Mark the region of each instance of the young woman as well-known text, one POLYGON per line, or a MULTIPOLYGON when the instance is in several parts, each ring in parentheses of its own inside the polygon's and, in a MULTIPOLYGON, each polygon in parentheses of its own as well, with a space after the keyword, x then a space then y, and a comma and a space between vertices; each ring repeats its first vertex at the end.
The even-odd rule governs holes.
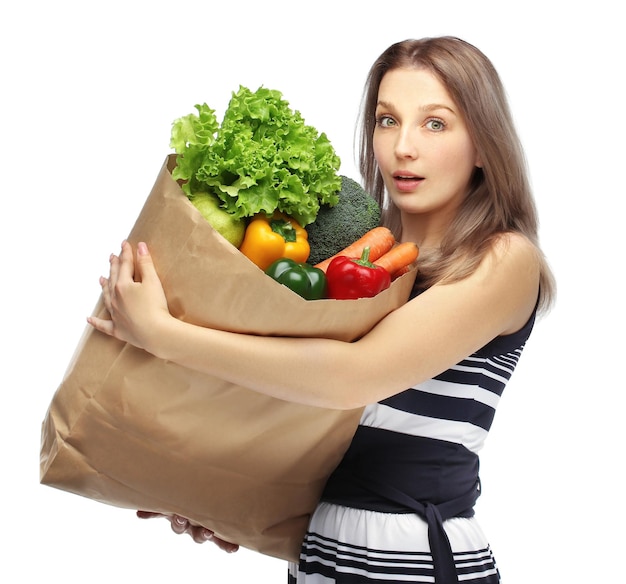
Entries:
MULTIPOLYGON (((136 253, 124 242, 120 256, 111 255, 110 277, 100 279, 111 320, 89 319, 94 328, 174 362, 278 398, 329 408, 366 408, 349 451, 330 479, 303 541, 300 563, 289 566, 289 581, 308 584, 370 582, 435 582, 442 584, 464 580, 486 584, 499 582, 498 570, 487 540, 474 517, 473 505, 480 492, 477 456, 491 425, 498 400, 517 363, 538 312, 548 309, 554 293, 553 279, 537 242, 537 219, 522 154, 500 80, 489 60, 478 49, 457 38, 444 37, 396 43, 385 51, 371 68, 364 98, 360 155, 365 186, 385 206, 384 223, 392 228, 399 240, 416 242, 420 249, 419 271, 412 299, 380 322, 372 331, 354 343, 318 339, 264 338, 197 327, 172 318, 146 244, 138 244, 136 253), (284 359, 298 363, 297 372, 285 375, 284 359), (249 367, 240 368, 242 354, 249 367)), ((183 518, 171 518, 174 531, 190 533, 198 542, 211 537, 210 531, 190 527, 183 518)), ((237 549, 225 542, 216 542, 225 549, 237 549)))

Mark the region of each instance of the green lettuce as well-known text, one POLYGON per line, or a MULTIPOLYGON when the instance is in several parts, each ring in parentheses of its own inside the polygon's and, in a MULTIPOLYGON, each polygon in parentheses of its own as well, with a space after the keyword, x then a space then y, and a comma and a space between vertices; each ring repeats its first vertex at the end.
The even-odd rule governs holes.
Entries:
POLYGON ((191 199, 195 193, 206 192, 213 193, 221 200, 223 208, 238 218, 247 218, 261 212, 269 214, 280 211, 292 217, 303 226, 314 223, 321 205, 335 206, 342 181, 339 174, 340 160, 326 135, 306 124, 298 111, 292 111, 280 92, 261 87, 255 93, 242 86, 236 94, 234 91, 220 126, 217 121, 214 111, 205 104, 196 105, 197 114, 190 114, 173 121, 170 145, 177 154, 177 165, 173 172, 173 178, 184 181, 182 189, 191 199))

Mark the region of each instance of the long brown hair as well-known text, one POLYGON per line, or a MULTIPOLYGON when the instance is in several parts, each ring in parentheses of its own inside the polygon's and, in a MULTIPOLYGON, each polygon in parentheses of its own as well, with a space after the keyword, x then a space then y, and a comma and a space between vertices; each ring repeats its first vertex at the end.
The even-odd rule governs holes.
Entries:
POLYGON ((474 270, 490 249, 495 238, 506 232, 519 232, 526 236, 536 247, 541 266, 539 307, 546 310, 552 302, 556 290, 553 276, 539 247, 537 213, 528 178, 525 157, 513 123, 503 86, 494 66, 483 53, 469 43, 454 37, 436 37, 395 43, 382 53, 370 70, 363 97, 360 125, 360 168, 365 187, 379 202, 383 210, 382 223, 391 228, 397 238, 401 237, 400 211, 386 196, 383 181, 373 153, 373 138, 379 87, 382 79, 389 70, 401 68, 426 69, 439 79, 463 114, 465 122, 482 164, 474 173, 469 191, 439 249, 420 254, 418 277, 420 286, 426 288, 440 281, 454 281, 464 278, 474 270))

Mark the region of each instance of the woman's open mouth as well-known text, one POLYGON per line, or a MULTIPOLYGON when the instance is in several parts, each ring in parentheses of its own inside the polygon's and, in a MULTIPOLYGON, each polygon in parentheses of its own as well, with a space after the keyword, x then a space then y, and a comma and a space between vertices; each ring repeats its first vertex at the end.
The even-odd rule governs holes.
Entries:
POLYGON ((423 177, 416 175, 408 173, 398 173, 393 175, 393 179, 397 190, 405 192, 413 190, 419 186, 424 179, 423 177))

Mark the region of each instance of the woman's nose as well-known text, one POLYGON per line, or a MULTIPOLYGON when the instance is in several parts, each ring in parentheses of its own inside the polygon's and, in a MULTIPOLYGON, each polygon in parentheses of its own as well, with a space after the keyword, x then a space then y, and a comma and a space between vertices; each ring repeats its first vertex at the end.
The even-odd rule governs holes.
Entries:
POLYGON ((405 158, 414 159, 418 157, 418 145, 415 133, 410 131, 410 129, 403 129, 398 134, 395 149, 397 158, 405 158))

